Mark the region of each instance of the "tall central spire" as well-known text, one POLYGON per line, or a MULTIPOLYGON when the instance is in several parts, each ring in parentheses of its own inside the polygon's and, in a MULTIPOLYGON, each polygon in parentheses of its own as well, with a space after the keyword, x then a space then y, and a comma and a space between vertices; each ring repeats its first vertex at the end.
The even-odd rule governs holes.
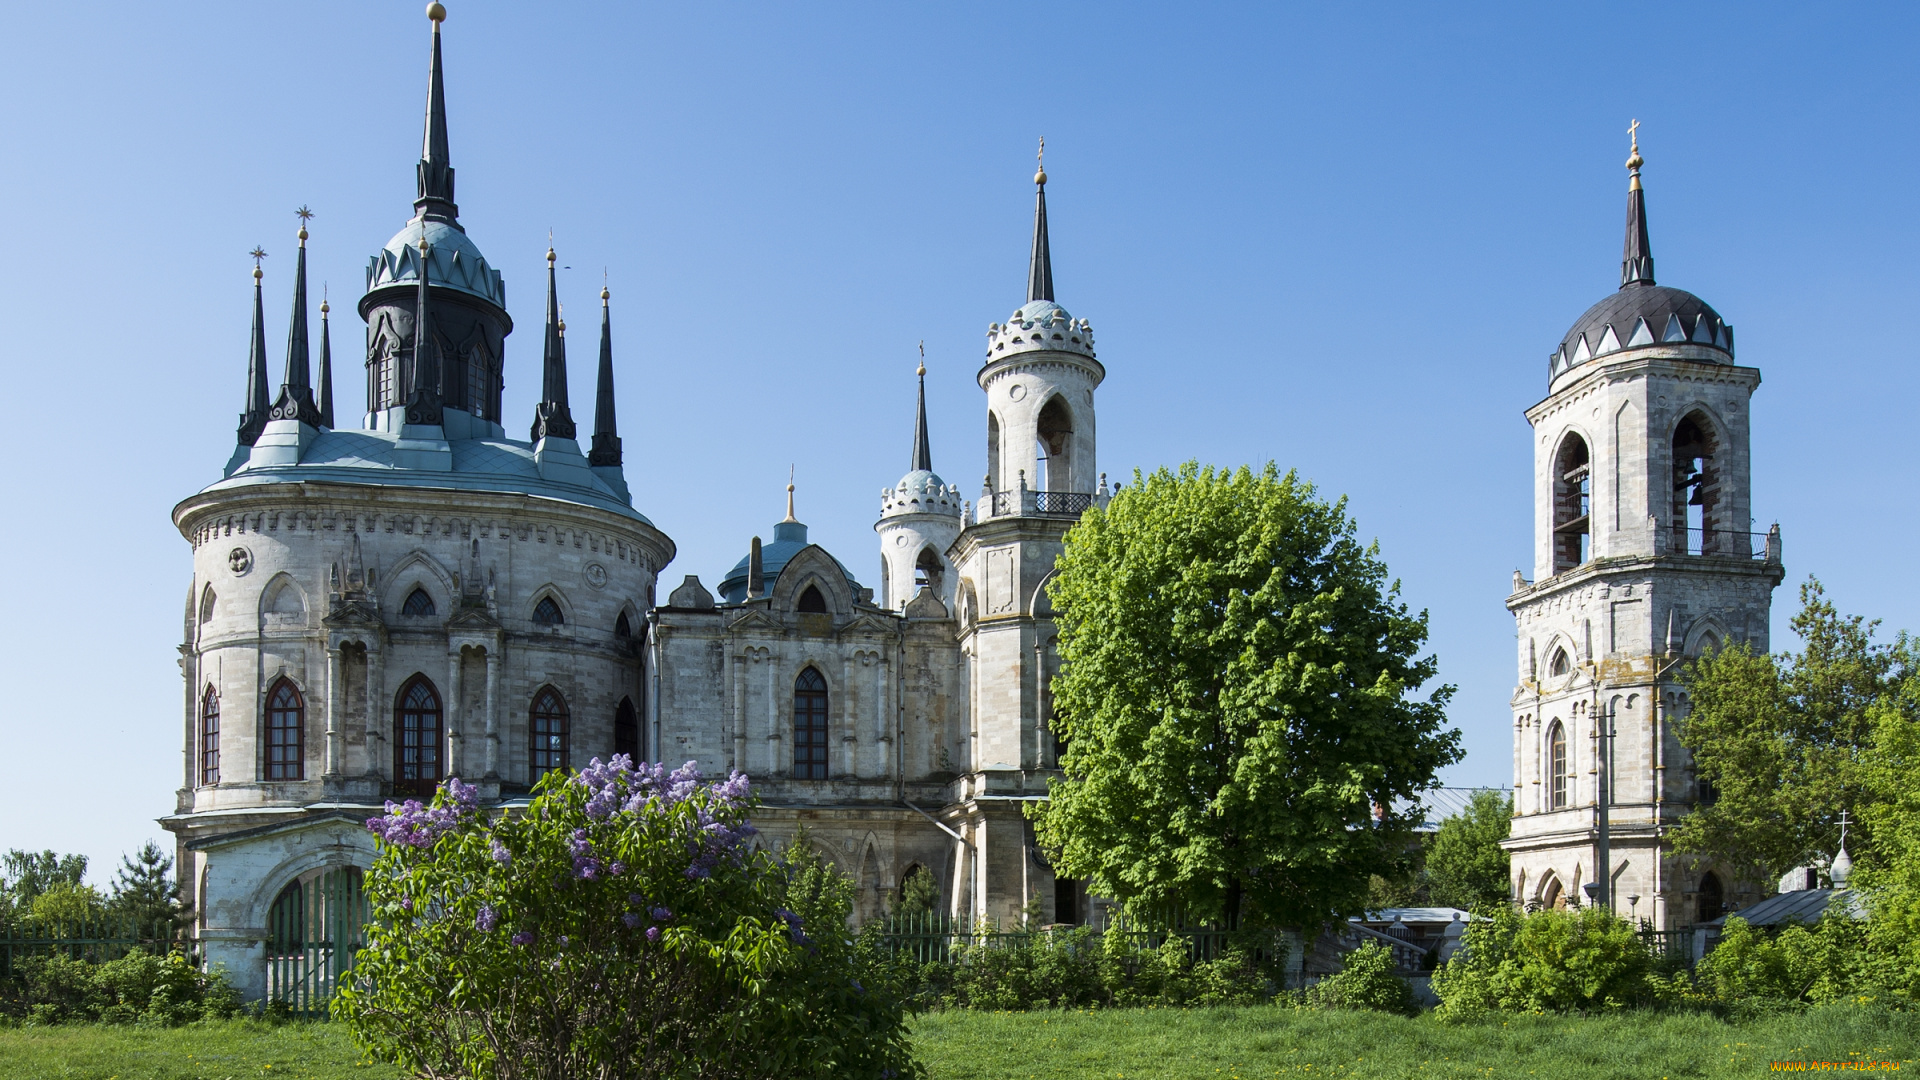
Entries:
POLYGON ((609 290, 604 286, 599 296, 604 302, 597 376, 594 431, 589 456, 589 465, 619 467, 622 463, 621 441, 618 436, 615 410, 610 319, 609 290))
POLYGON ((271 408, 264 332, 261 260, 268 254, 257 245, 251 254, 257 263, 253 272, 255 291, 249 352, 246 409, 241 413, 238 430, 238 442, 250 446, 255 444, 265 425, 271 408))
POLYGON ((576 435, 576 428, 569 409, 563 323, 560 316, 555 269, 556 254, 550 246, 546 256, 548 264, 548 289, 543 374, 542 399, 536 407, 536 415, 531 431, 531 441, 538 442, 547 437, 573 439, 576 435))
POLYGON ((421 216, 452 222, 457 218, 458 211, 454 201, 454 170, 451 165, 443 83, 440 29, 446 13, 441 3, 433 2, 427 6, 427 15, 433 24, 431 57, 422 156, 417 168, 417 196, 414 206, 421 216))
POLYGON ((1644 163, 1637 146, 1637 130, 1639 123, 1636 118, 1630 126, 1631 150, 1626 166, 1630 174, 1628 208, 1622 270, 1622 288, 1632 285, 1654 285, 1654 262, 1651 253, 1640 173, 1640 169, 1644 163))
POLYGON ((315 427, 320 426, 320 415, 314 401, 311 381, 306 280, 306 241, 309 235, 304 223, 313 216, 303 205, 296 213, 302 222, 297 234, 299 243, 295 273, 293 300, 283 381, 272 415, 274 420, 293 419, 315 427))
POLYGON ((1028 294, 1028 302, 1055 300, 1051 266, 1045 194, 1046 174, 1044 170, 1044 138, 1041 138, 1037 158, 1038 166, 1034 179, 1036 186, 1036 208, 1028 294))
POLYGON ((917 370, 919 381, 917 414, 912 459, 910 470, 932 472, 930 445, 926 412, 925 381, 926 371, 923 358, 917 370))

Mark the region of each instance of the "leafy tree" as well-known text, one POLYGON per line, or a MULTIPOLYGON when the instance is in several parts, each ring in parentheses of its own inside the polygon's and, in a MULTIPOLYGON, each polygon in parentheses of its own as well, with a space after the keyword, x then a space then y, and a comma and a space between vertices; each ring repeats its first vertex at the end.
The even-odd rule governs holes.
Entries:
POLYGON ((1475 791, 1465 811, 1444 819, 1430 842, 1426 858, 1426 870, 1434 903, 1479 911, 1511 903, 1510 856, 1500 845, 1509 835, 1513 806, 1511 794, 1490 790, 1475 791))
POLYGON ((0 924, 26 919, 32 915, 35 900, 48 891, 62 885, 78 889, 82 884, 88 859, 81 855, 60 855, 50 850, 35 853, 14 849, 0 856, 0 924))
POLYGON ((1305 1003, 1318 1008, 1380 1011, 1408 1015, 1418 1012, 1411 984, 1398 975, 1394 956, 1384 943, 1373 941, 1346 954, 1341 971, 1310 987, 1305 1003))
POLYGON ((924 866, 914 865, 902 881, 900 898, 894 909, 894 913, 900 915, 916 915, 929 914, 937 910, 939 901, 938 887, 931 872, 924 866))
MULTIPOLYGON (((1890 645, 1873 641, 1877 623, 1837 613, 1815 578, 1800 589, 1802 608, 1791 622, 1805 649, 1775 656, 1755 655, 1743 643, 1698 659, 1682 673, 1691 698, 1689 713, 1678 723, 1678 735, 1693 755, 1695 773, 1712 788, 1713 800, 1690 813, 1674 836, 1677 848, 1727 860, 1759 881, 1773 878, 1817 855, 1831 855, 1839 842, 1837 818, 1841 810, 1859 812, 1873 797, 1866 759, 1873 739, 1875 707, 1892 707, 1911 718, 1920 702, 1901 705, 1900 687, 1911 679, 1915 659, 1905 637, 1890 645)), ((1849 835, 1855 860, 1874 862, 1877 827, 1870 824, 1849 835)))
POLYGON ((172 877, 172 858, 149 840, 135 856, 123 856, 121 869, 117 872, 108 906, 110 913, 132 922, 144 931, 162 926, 175 930, 185 927, 186 912, 180 901, 180 886, 172 877))
POLYGON ((1462 1018, 1490 1011, 1569 1011, 1656 1003, 1671 989, 1656 973, 1653 953, 1624 918, 1602 908, 1539 911, 1525 916, 1504 903, 1466 930, 1462 949, 1432 975, 1432 989, 1442 1002, 1440 1016, 1462 1018))
POLYGON ((1063 876, 1090 878, 1092 890, 1138 906, 1172 905, 1237 926, 1242 918, 1275 925, 1314 925, 1363 907, 1372 875, 1388 870, 1407 845, 1413 821, 1393 808, 1431 785, 1437 769, 1460 758, 1459 734, 1445 728, 1444 707, 1454 688, 1441 685, 1422 700, 1412 695, 1436 676, 1436 660, 1418 655, 1427 640, 1426 614, 1408 611, 1374 546, 1360 543, 1343 501, 1328 503, 1308 484, 1273 467, 1219 471, 1190 463, 1140 478, 1103 510, 1090 511, 1070 530, 1049 593, 1058 613, 1062 673, 1054 680, 1055 730, 1070 742, 1047 802, 1030 806, 1041 839, 1063 876))
POLYGON ((749 792, 744 775, 706 784, 691 764, 673 774, 620 757, 573 774, 550 773, 525 811, 491 819, 476 808, 474 788, 451 779, 428 808, 413 800, 368 823, 381 841, 365 883, 375 920, 356 959, 355 984, 341 990, 333 1007, 366 1046, 414 1075, 519 1078, 915 1077, 923 1074, 910 1055, 902 1004, 846 929, 853 889, 844 879, 802 853, 788 863, 750 849, 749 792))
POLYGON ((73 884, 66 881, 58 881, 33 899, 29 910, 32 919, 46 928, 70 928, 78 924, 94 922, 106 913, 106 903, 97 890, 90 886, 73 884))

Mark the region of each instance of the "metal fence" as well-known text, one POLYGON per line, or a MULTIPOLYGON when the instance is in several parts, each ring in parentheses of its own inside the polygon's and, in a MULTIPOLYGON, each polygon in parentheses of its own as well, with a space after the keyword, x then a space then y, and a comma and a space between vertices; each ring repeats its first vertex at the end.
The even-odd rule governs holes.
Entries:
POLYGON ((364 943, 364 926, 372 917, 357 867, 331 869, 288 886, 275 901, 269 912, 267 955, 267 998, 302 1017, 325 1018, 333 994, 352 967, 355 954, 364 943))
POLYGON ((170 924, 163 920, 149 926, 133 919, 104 918, 70 922, 43 923, 32 921, 0 928, 0 979, 13 977, 18 961, 31 957, 57 956, 97 963, 120 959, 136 948, 185 950, 187 946, 170 924))
POLYGON ((1093 506, 1094 495, 1087 493, 1023 490, 993 492, 991 500, 991 516, 997 517, 1029 515, 1079 517, 1093 506))
POLYGON ((1731 530, 1673 527, 1670 540, 1674 554, 1712 555, 1763 560, 1773 555, 1769 542, 1770 534, 1731 530))

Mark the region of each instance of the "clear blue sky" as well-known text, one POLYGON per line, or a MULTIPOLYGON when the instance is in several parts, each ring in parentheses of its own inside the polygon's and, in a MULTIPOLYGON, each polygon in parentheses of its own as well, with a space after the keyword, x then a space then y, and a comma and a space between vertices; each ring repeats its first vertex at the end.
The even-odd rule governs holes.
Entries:
MULTIPOLYGON (((606 267, 613 295, 622 431, 636 504, 680 545, 666 576, 716 580, 778 516, 790 462, 811 533, 872 585, 878 493, 907 467, 916 342, 926 341, 935 468, 971 495, 984 468, 982 397, 973 381, 987 326, 1023 301, 1035 138, 1046 135, 1058 299, 1094 323, 1109 376, 1099 395, 1100 464, 1115 476, 1164 464, 1276 461, 1343 495, 1431 625, 1469 755, 1449 783, 1507 782, 1514 647, 1503 597, 1530 553, 1529 437, 1521 411, 1544 395, 1544 358, 1581 311, 1618 285, 1628 119, 1639 117, 1659 280, 1700 293, 1737 327, 1741 361, 1765 373, 1753 410, 1756 525, 1783 524, 1789 579, 1775 600, 1776 647, 1785 647, 1796 581, 1818 573, 1844 609, 1916 627, 1913 490, 1916 21, 1913 5, 1062 5, 522 4, 453 0, 445 33, 450 122, 463 223, 509 284, 508 429, 524 431, 537 389, 542 257, 552 227, 569 304, 588 313, 606 267)), ((366 260, 410 215, 429 40, 420 2, 15 5, 0 45, 0 355, 11 422, 0 428, 10 600, 2 634, 0 845, 82 851, 104 865, 159 831, 181 777, 182 688, 176 662, 191 563, 169 508, 219 475, 242 401, 252 246, 267 248, 268 338, 279 378, 297 205, 313 207, 312 274, 333 287, 343 415, 362 399, 355 301, 366 260)), ((592 349, 574 350, 574 400, 591 400, 592 349)))

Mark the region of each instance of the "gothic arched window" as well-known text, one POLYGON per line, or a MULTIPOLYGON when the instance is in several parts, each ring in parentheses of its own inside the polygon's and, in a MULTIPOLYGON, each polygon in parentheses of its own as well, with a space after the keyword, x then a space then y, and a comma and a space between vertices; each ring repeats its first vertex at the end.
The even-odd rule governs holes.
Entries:
POLYGON ((1552 473, 1553 497, 1553 573, 1557 574, 1581 565, 1591 558, 1591 509, 1592 493, 1589 449, 1584 439, 1571 431, 1563 439, 1555 456, 1552 473))
POLYGON ((637 709, 630 697, 623 697, 616 709, 614 725, 614 754, 625 754, 636 763, 645 760, 644 749, 637 709))
POLYGON ((1672 524, 1675 551, 1692 554, 1735 551, 1730 538, 1722 534, 1725 527, 1720 510, 1720 470, 1716 462, 1716 442, 1713 423, 1697 409, 1681 420, 1672 436, 1673 480, 1672 524))
POLYGON ((410 617, 424 617, 436 615, 436 608, 432 598, 423 588, 417 587, 405 598, 401 614, 410 617))
POLYGON ((829 610, 823 595, 817 586, 810 584, 801 594, 796 605, 799 612, 825 614, 829 610))
POLYGON ((797 779, 827 779, 828 772, 828 691, 826 682, 816 669, 808 666, 795 681, 793 722, 794 740, 794 757, 793 776, 797 779))
POLYGON ((1571 674, 1572 668, 1572 662, 1566 650, 1562 648, 1555 650, 1549 661, 1549 675, 1556 677, 1561 677, 1571 674))
POLYGON ((915 593, 923 588, 930 589, 936 593, 941 592, 944 572, 944 566, 940 558, 931 547, 923 549, 915 563, 915 593))
POLYGON ((1699 885, 1697 900, 1697 922, 1704 923, 1717 918, 1724 913, 1725 906, 1723 885, 1716 874, 1710 871, 1703 875, 1699 885))
POLYGON ((212 619, 215 613, 216 593, 210 585, 204 589, 199 610, 199 621, 204 624, 212 619))
MULTIPOLYGON (((1000 424, 996 415, 990 411, 988 416, 987 475, 988 484, 996 491, 1005 491, 1009 488, 1001 474, 1001 462, 1000 458, 1001 442, 1000 424)), ((992 507, 987 507, 987 513, 995 512, 992 507)))
POLYGON ((304 780, 304 703, 302 697, 291 681, 283 677, 274 683, 267 696, 267 715, 266 780, 304 780))
POLYGON ((1541 907, 1551 910, 1560 910, 1566 908, 1566 896, 1563 886, 1557 877, 1550 877, 1543 889, 1541 895, 1541 907))
POLYGON ((532 616, 534 624, 544 626, 559 626, 565 623, 564 614, 552 597, 548 596, 541 599, 534 609, 532 616))
POLYGON ((208 685, 201 700, 200 715, 200 785, 216 785, 220 781, 219 704, 218 694, 212 685, 208 685))
POLYGON ((442 705, 433 684, 423 675, 416 675, 402 687, 398 700, 395 747, 396 756, 395 789, 404 794, 431 795, 443 777, 442 730, 442 705))
POLYGON ((1062 397, 1055 395, 1041 410, 1036 423, 1036 441, 1039 474, 1035 486, 1038 491, 1071 491, 1071 458, 1072 416, 1062 397))
POLYGON ((1550 727, 1547 738, 1548 792, 1548 810, 1566 809, 1568 798, 1568 771, 1567 748, 1564 726, 1556 719, 1550 727))
POLYGON ((563 697, 551 685, 542 688, 535 696, 530 708, 530 751, 531 781, 536 782, 548 772, 563 771, 568 768, 569 711, 563 697))
POLYGON ((630 622, 627 613, 623 610, 618 616, 614 629, 615 637, 619 639, 629 639, 633 636, 630 622))

